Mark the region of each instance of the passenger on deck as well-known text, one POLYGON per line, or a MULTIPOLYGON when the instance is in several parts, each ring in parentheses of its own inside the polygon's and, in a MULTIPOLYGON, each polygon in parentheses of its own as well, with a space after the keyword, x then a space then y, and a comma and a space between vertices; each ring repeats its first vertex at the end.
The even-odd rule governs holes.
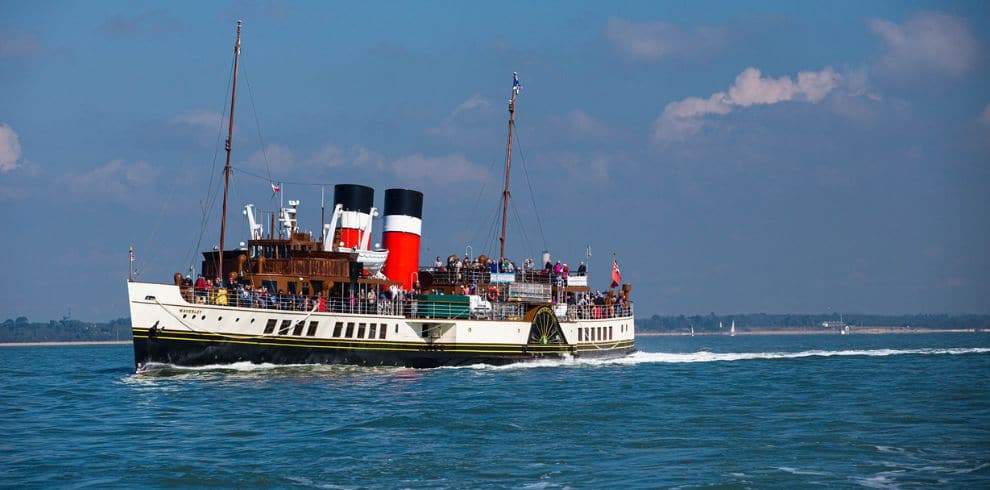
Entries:
POLYGON ((434 263, 434 269, 435 271, 439 271, 443 269, 443 263, 441 260, 440 256, 437 256, 434 263))
POLYGON ((577 275, 582 276, 586 274, 587 270, 584 261, 581 261, 577 270, 577 275))

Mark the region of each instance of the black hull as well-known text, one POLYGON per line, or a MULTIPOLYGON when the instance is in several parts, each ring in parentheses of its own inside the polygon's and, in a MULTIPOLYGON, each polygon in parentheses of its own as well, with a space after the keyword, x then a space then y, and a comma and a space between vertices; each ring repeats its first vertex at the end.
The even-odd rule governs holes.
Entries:
POLYGON ((300 341, 284 338, 233 337, 204 334, 168 334, 134 329, 135 368, 140 370, 150 363, 184 366, 222 365, 238 362, 281 364, 341 364, 371 366, 394 366, 416 368, 428 368, 480 364, 499 365, 545 359, 560 359, 570 356, 578 358, 609 358, 622 357, 635 351, 633 341, 610 343, 604 347, 555 345, 508 346, 504 345, 429 345, 393 342, 300 341))

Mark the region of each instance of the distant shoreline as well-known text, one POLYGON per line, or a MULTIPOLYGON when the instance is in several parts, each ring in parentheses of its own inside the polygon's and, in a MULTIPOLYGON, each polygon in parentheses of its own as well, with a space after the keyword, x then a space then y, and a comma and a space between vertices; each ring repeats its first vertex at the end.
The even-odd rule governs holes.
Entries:
MULTIPOLYGON (((942 329, 907 327, 854 327, 849 329, 849 334, 917 334, 940 333, 985 333, 989 330, 976 328, 954 329, 942 329)), ((813 329, 755 329, 751 330, 737 330, 735 336, 754 335, 840 335, 839 331, 835 330, 813 329)), ((640 331, 635 334, 643 337, 666 336, 692 336, 692 332, 666 332, 640 331)), ((726 330, 721 332, 696 332, 693 336, 730 336, 726 330)))
POLYGON ((121 340, 119 341, 57 341, 35 342, 12 342, 0 343, 0 347, 15 347, 38 346, 62 346, 85 345, 125 345, 132 344, 132 340, 121 340))

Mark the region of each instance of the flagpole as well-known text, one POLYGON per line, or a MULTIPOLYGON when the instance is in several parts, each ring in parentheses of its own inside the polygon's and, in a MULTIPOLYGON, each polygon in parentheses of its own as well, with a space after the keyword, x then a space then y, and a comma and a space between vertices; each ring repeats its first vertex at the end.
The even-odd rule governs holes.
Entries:
POLYGON ((324 228, 325 220, 325 190, 324 186, 321 186, 321 228, 320 226, 321 232, 321 242, 325 242, 326 237, 325 236, 324 228))
POLYGON ((508 128, 508 139, 506 155, 505 172, 505 184, 503 194, 502 219, 500 241, 500 250, 498 266, 500 271, 505 258, 505 247, 507 223, 507 216, 508 204, 510 196, 509 187, 511 166, 512 144, 514 124, 514 116, 516 97, 521 87, 519 84, 517 73, 513 72, 513 85, 511 95, 508 106, 509 117, 508 128))
POLYGON ((218 270, 217 279, 220 280, 222 285, 224 280, 223 273, 223 259, 225 244, 225 234, 228 200, 229 178, 231 171, 231 162, 232 138, 234 119, 234 111, 236 96, 236 88, 238 67, 240 48, 240 36, 242 23, 239 19, 237 23, 236 38, 234 50, 234 62, 232 80, 231 101, 228 128, 228 133, 225 146, 226 152, 226 163, 224 169, 224 187, 221 222, 220 239, 218 254, 218 270))
POLYGON ((133 282, 133 266, 134 260, 133 245, 131 244, 129 248, 129 279, 128 277, 129 282, 133 282))

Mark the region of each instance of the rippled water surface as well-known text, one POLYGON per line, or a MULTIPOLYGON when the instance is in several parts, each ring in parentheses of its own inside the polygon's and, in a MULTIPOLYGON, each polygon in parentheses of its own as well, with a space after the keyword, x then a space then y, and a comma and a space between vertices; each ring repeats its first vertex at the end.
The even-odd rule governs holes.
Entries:
POLYGON ((584 488, 706 486, 795 488, 813 485, 888 488, 920 485, 990 488, 990 334, 934 334, 923 335, 640 338, 640 353, 612 362, 562 362, 492 367, 422 370, 379 368, 232 365, 195 369, 166 368, 149 375, 133 375, 130 346, 0 347, 0 485, 21 487, 80 486, 104 487, 165 486, 280 487, 584 488))

